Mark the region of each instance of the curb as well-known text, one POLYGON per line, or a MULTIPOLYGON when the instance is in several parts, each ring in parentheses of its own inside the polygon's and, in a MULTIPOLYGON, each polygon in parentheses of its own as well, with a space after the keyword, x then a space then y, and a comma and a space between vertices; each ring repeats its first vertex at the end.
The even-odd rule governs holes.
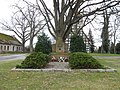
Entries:
POLYGON ((37 72, 41 71, 46 72, 71 72, 78 71, 91 72, 117 72, 117 70, 115 69, 57 69, 53 68, 45 69, 18 69, 15 68, 11 69, 11 71, 15 71, 26 72, 33 72, 31 71, 37 72))

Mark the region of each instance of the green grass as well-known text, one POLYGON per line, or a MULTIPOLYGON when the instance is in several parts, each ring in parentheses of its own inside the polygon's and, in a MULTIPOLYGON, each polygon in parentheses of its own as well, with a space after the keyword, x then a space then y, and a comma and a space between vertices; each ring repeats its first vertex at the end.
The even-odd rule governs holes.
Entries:
POLYGON ((7 56, 11 54, 9 54, 0 54, 0 56, 7 56))
POLYGON ((114 59, 110 60, 106 59, 99 59, 99 61, 103 64, 117 69, 119 71, 115 73, 99 73, 81 72, 14 72, 10 70, 16 66, 16 64, 20 64, 22 62, 21 60, 15 61, 4 62, 0 62, 0 90, 120 90, 120 59, 114 59))
POLYGON ((90 55, 95 56, 120 56, 120 54, 111 54, 99 53, 90 53, 90 55))

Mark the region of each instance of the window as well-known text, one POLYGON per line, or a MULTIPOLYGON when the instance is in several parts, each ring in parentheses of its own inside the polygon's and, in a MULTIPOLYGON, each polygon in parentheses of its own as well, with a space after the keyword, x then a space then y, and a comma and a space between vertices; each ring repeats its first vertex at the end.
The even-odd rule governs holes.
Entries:
POLYGON ((3 46, 1 46, 1 50, 3 50, 3 46))
POLYGON ((13 47, 13 52, 14 50, 14 45, 13 47))
POLYGON ((9 51, 9 46, 7 46, 7 50, 9 51))
POLYGON ((19 46, 19 51, 21 51, 21 48, 19 46))
POLYGON ((4 46, 4 50, 6 50, 6 46, 4 46))
POLYGON ((17 51, 19 51, 18 47, 17 46, 17 51))

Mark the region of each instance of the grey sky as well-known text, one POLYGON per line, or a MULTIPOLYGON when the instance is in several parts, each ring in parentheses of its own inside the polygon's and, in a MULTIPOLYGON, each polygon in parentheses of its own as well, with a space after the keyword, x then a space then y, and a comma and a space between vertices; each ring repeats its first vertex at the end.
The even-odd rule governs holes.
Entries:
MULTIPOLYGON (((11 5, 13 4, 15 0, 0 0, 0 22, 3 22, 5 19, 5 21, 9 21, 10 17, 12 13, 12 9, 11 5)), ((1 31, 0 29, 0 32, 5 33, 11 35, 13 35, 13 33, 10 33, 2 30, 1 28, 1 24, 0 27, 1 31)))
POLYGON ((6 19, 10 17, 8 16, 10 16, 12 11, 12 7, 11 6, 17 1, 19 0, 0 0, 0 21, 2 19, 6 19))

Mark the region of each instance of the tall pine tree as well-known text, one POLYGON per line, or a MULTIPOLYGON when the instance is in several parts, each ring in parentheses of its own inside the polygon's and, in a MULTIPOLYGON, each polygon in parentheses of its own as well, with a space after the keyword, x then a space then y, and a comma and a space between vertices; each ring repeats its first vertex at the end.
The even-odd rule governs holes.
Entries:
POLYGON ((91 43, 90 46, 90 52, 93 53, 94 51, 94 46, 95 48, 94 43, 92 33, 91 29, 90 31, 89 29, 89 34, 88 32, 90 43, 91 43))
POLYGON ((114 43, 112 41, 110 48, 110 53, 112 53, 113 55, 114 51, 114 43))

